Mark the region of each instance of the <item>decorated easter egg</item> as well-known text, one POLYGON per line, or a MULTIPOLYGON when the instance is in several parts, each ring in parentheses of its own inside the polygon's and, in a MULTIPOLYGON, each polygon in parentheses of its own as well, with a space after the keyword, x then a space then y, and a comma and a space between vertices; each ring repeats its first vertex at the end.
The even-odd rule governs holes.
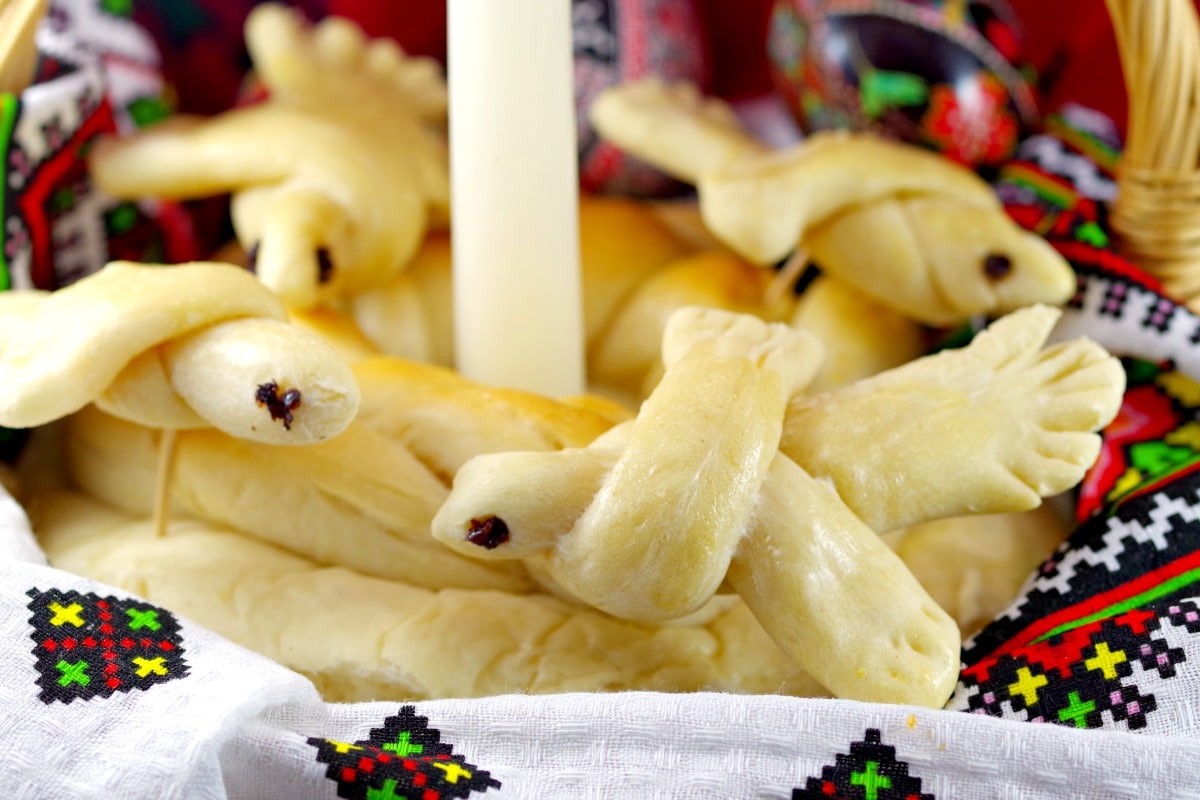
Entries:
POLYGON ((995 165, 1008 159, 1023 131, 1037 121, 1037 105, 1027 68, 1023 68, 1019 20, 1003 0, 777 0, 771 20, 768 48, 776 85, 800 124, 808 131, 836 128, 873 131, 938 150, 954 160, 975 167, 995 165))
POLYGON ((590 125, 587 113, 598 94, 608 87, 653 74, 669 81, 687 81, 707 90, 710 67, 710 60, 703 33, 703 23, 695 0, 573 0, 574 72, 581 188, 589 192, 651 197, 679 193, 682 185, 600 138, 590 125))

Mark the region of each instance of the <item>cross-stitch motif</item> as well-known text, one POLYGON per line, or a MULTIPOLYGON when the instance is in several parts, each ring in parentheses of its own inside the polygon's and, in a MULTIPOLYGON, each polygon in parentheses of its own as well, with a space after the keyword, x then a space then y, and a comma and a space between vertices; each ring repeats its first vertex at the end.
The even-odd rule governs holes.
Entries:
POLYGON ((178 623, 169 612, 144 602, 70 591, 30 589, 27 593, 30 598, 31 623, 41 700, 47 703, 106 697, 135 688, 145 690, 156 684, 184 677, 188 672, 178 623))
POLYGON ((451 745, 440 742, 440 732, 428 726, 427 718, 417 715, 414 706, 402 706, 398 715, 387 718, 382 728, 371 730, 368 739, 349 743, 329 739, 311 738, 307 742, 317 749, 317 761, 328 765, 326 776, 338 784, 337 796, 351 800, 442 800, 446 798, 466 798, 473 793, 500 787, 500 782, 454 753, 451 745))
POLYGON ((1125 497, 1109 514, 1092 516, 1040 570, 1016 605, 978 634, 964 649, 964 669, 949 708, 1079 727, 1097 727, 1120 724, 1134 731, 1148 726, 1148 716, 1158 708, 1157 689, 1177 675, 1176 667, 1200 651, 1200 609, 1191 598, 1200 595, 1200 470, 1174 475, 1157 489, 1125 497))
POLYGON ((105 94, 102 74, 95 68, 76 70, 55 80, 43 95, 53 101, 31 104, 6 95, 1 119, 2 123, 7 185, 3 209, 5 244, 3 256, 9 285, 18 288, 55 289, 99 268, 106 253, 100 210, 101 199, 92 187, 84 159, 88 147, 99 135, 116 130, 105 94))
POLYGON ((897 759, 894 746, 882 744, 881 733, 878 729, 867 729, 863 741, 851 744, 849 753, 837 755, 835 765, 823 767, 820 778, 810 776, 804 788, 793 789, 792 800, 935 800, 934 794, 921 792, 921 778, 909 774, 909 764, 897 759))
POLYGON ((1143 687, 1177 675, 1176 666, 1188 659, 1183 647, 1173 646, 1179 637, 1167 635, 1166 625, 1182 628, 1190 635, 1200 630, 1200 607, 1190 600, 1132 610, 1119 615, 1090 622, 1002 654, 965 673, 963 681, 981 680, 977 690, 966 696, 966 710, 997 716, 1021 715, 1033 722, 1050 722, 1082 728, 1092 728, 1124 722, 1131 731, 1147 727, 1147 716, 1159 707, 1154 693, 1143 693, 1143 687))
POLYGON ((949 708, 1081 728, 1109 726, 1154 731, 1162 709, 1185 693, 1171 685, 1181 671, 1200 659, 1200 614, 1195 599, 1200 593, 1200 379, 1200 318, 1165 295, 1161 285, 1119 255, 1109 240, 1103 204, 1115 195, 1113 171, 1120 144, 1105 119, 1078 110, 1020 148, 1021 162, 1002 172, 998 190, 1014 220, 1043 234, 1075 268, 1079 285, 1054 334, 1059 339, 1088 335, 1123 358, 1128 385, 1119 414, 1104 431, 1101 454, 1077 491, 1076 516, 1082 525, 1027 584, 1022 597, 964 647, 964 669, 949 708))

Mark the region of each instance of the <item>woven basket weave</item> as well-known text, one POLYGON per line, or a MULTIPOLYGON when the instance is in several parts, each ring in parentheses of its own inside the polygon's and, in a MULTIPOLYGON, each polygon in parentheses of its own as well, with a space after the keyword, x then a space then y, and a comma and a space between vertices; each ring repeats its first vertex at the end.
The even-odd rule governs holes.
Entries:
POLYGON ((1132 261, 1159 278, 1170 292, 1193 307, 1200 306, 1200 26, 1193 0, 1106 0, 1116 36, 1129 100, 1126 147, 1118 167, 1119 195, 1112 208, 1111 222, 1120 248, 1132 261))

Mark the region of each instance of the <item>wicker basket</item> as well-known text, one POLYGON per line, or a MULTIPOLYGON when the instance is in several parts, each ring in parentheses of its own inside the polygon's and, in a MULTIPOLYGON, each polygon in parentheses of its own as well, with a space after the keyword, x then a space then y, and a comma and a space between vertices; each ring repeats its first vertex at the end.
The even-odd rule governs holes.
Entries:
POLYGON ((1194 308, 1200 307, 1200 22, 1192 0, 1106 0, 1119 48, 1129 102, 1126 147, 1119 165, 1119 195, 1112 208, 1111 222, 1122 253, 1162 281, 1167 290, 1194 308))

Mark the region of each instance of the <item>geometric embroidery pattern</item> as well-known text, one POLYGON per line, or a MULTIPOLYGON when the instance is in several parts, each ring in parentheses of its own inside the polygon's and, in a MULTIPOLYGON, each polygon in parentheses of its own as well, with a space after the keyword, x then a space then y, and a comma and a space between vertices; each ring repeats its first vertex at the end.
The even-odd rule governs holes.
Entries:
POLYGON ((48 704, 58 700, 64 703, 138 689, 145 690, 155 685, 187 676, 188 671, 177 621, 169 612, 146 603, 71 591, 30 589, 27 593, 31 599, 28 605, 40 692, 39 699, 48 704))
POLYGON ((837 754, 835 766, 823 766, 820 778, 809 777, 804 788, 794 788, 791 800, 828 800, 833 797, 842 800, 935 800, 933 793, 921 793, 921 778, 909 774, 909 764, 896 760, 895 747, 882 744, 880 730, 872 728, 866 731, 863 741, 851 744, 849 754, 837 754))
POLYGON ((1125 497, 1105 514, 1093 515, 1041 568, 1017 603, 965 644, 959 686, 948 708, 977 713, 1082 728, 1117 726, 1132 730, 1147 729, 1149 716, 1159 709, 1166 681, 1174 680, 1200 632, 1200 609, 1193 598, 1200 596, 1200 472, 1193 469, 1147 491, 1125 497))
POLYGON ((1193 598, 1200 597, 1200 346, 1200 315, 1170 298, 1158 282, 1111 247, 1106 206, 1115 194, 1114 172, 1120 145, 1114 128, 1098 115, 1078 113, 1022 145, 1016 162, 1003 168, 996 189, 1013 221, 1043 236, 1075 269, 1077 290, 1054 329, 1057 341, 1086 335, 1123 359, 1128 384, 1118 416, 1103 430, 1100 455, 1076 491, 1076 531, 1027 583, 1021 597, 964 645, 959 685, 947 708, 1083 728, 1109 726, 1150 732, 1170 727, 1176 705, 1194 701, 1178 675, 1183 662, 1200 660, 1200 612, 1193 598))
POLYGON ((115 260, 161 261, 188 248, 195 233, 163 219, 159 202, 121 203, 96 189, 88 169, 88 151, 103 136, 129 130, 139 121, 151 121, 164 110, 166 97, 156 46, 146 32, 125 15, 109 13, 134 7, 128 0, 55 0, 39 28, 36 90, 0 96, 0 166, 5 176, 0 198, 0 288, 59 289, 115 260))
POLYGON ((1005 654, 988 665, 982 686, 968 698, 968 711, 1004 717, 1006 704, 1014 711, 1023 711, 1029 721, 1054 723, 1082 728, 1104 727, 1106 714, 1114 722, 1125 722, 1131 731, 1146 727, 1148 714, 1156 710, 1157 702, 1152 693, 1146 693, 1130 678, 1150 678, 1145 683, 1176 677, 1176 665, 1186 660, 1183 648, 1173 647, 1159 634, 1164 623, 1176 626, 1189 615, 1200 620, 1200 609, 1191 600, 1152 610, 1133 610, 1112 618, 1087 624, 1050 638, 1043 643, 1005 654))
POLYGON ((1142 326, 1164 333, 1171 329, 1173 320, 1180 311, 1179 306, 1164 297, 1158 299, 1146 310, 1145 315, 1141 322, 1142 326))
POLYGON ((501 787, 501 783, 453 752, 451 745, 440 742, 440 732, 428 726, 428 719, 417 715, 413 705, 401 707, 398 715, 387 718, 382 727, 371 731, 368 739, 351 743, 312 737, 306 742, 317 749, 317 761, 329 765, 325 775, 338 784, 337 795, 348 800, 441 800, 445 798, 466 798, 473 793, 501 787))
MULTIPOLYGON (((34 141, 16 134, 31 130, 28 124, 19 124, 7 142, 6 173, 8 192, 4 206, 6 241, 5 261, 10 279, 20 285, 54 290, 101 266, 92 262, 105 254, 91 244, 103 233, 98 211, 102 200, 92 185, 84 155, 98 136, 115 131, 111 108, 98 89, 98 84, 85 81, 89 73, 82 71, 62 80, 64 85, 79 84, 74 108, 45 110, 46 118, 37 121, 39 135, 34 141)), ((18 105, 19 123, 34 110, 30 106, 18 105)))

